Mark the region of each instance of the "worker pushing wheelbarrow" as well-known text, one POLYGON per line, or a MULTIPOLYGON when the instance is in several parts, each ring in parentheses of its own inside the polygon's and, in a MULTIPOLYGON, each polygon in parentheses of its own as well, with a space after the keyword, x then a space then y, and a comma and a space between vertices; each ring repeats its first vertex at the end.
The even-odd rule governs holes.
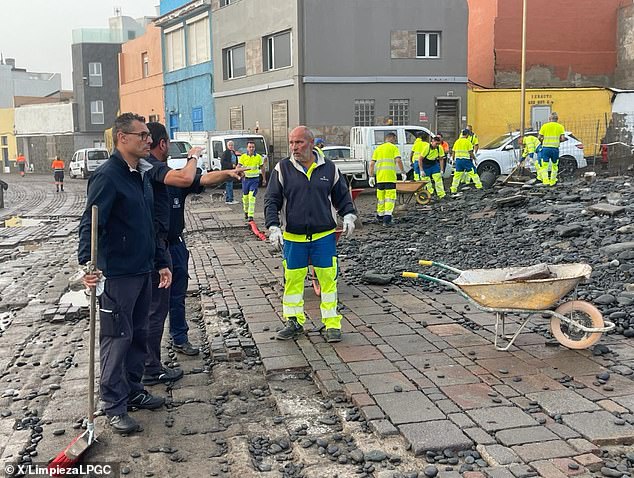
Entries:
POLYGON ((425 274, 412 272, 402 272, 403 277, 416 278, 443 285, 452 289, 480 310, 496 314, 495 337, 496 350, 507 351, 526 326, 532 314, 540 314, 551 317, 551 332, 559 343, 571 349, 585 349, 596 343, 600 338, 602 333, 613 329, 615 324, 603 319, 601 312, 589 302, 574 299, 563 303, 554 310, 551 309, 585 278, 589 277, 592 270, 588 264, 543 265, 526 268, 517 267, 511 268, 462 270, 434 261, 420 260, 419 264, 423 266, 436 266, 459 276, 453 282, 425 274), (526 315, 516 332, 511 336, 505 335, 505 320, 506 314, 526 315), (503 346, 497 344, 500 338, 507 340, 507 344, 503 346))

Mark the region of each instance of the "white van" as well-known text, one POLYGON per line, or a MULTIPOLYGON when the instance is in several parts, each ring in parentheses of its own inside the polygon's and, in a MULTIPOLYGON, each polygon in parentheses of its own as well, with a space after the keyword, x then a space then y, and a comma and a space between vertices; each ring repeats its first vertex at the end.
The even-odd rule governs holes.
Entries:
POLYGON ((364 178, 355 174, 354 178, 359 181, 366 181, 370 162, 374 151, 378 146, 385 142, 385 138, 388 133, 395 133, 397 136, 397 145, 402 156, 402 163, 407 173, 411 168, 411 160, 410 160, 413 144, 419 134, 424 133, 433 136, 432 130, 419 126, 404 125, 398 126, 387 126, 378 126, 356 127, 351 128, 350 137, 351 158, 363 160, 365 167, 364 178))
POLYGON ((247 149, 247 143, 251 141, 255 142, 256 153, 260 154, 264 161, 266 172, 269 168, 268 161, 269 154, 266 140, 263 135, 249 133, 248 131, 199 131, 195 132, 175 132, 175 139, 189 142, 191 145, 203 148, 202 157, 209 162, 209 170, 221 170, 221 160, 223 153, 227 148, 227 141, 233 141, 234 145, 234 149, 238 155, 246 153, 247 149))
POLYGON ((69 174, 71 178, 81 177, 81 178, 86 179, 102 164, 108 159, 110 155, 106 149, 98 148, 85 148, 79 150, 74 153, 69 165, 69 174))

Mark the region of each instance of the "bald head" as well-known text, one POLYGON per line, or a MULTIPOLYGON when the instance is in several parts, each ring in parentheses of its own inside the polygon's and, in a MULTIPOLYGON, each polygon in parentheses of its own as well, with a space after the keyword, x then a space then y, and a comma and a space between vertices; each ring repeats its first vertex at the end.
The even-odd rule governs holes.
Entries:
POLYGON ((291 131, 289 135, 289 148, 294 159, 299 162, 305 165, 309 165, 315 160, 312 152, 314 145, 314 136, 310 129, 305 126, 298 126, 291 131))
POLYGON ((289 136, 289 137, 295 135, 302 135, 306 140, 310 141, 314 140, 314 135, 308 127, 301 125, 292 130, 289 136))

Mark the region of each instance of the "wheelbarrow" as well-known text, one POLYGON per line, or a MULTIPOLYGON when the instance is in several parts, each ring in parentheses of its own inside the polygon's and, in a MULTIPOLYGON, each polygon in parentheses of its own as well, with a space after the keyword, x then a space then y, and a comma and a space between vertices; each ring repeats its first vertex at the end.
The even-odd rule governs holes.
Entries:
POLYGON ((416 278, 443 285, 454 290, 479 310, 496 314, 495 335, 494 345, 497 350, 506 351, 511 347, 526 325, 533 314, 540 314, 551 317, 550 324, 552 334, 559 343, 571 349, 585 349, 596 343, 600 338, 602 333, 613 329, 615 324, 603 319, 601 312, 589 302, 578 300, 570 300, 551 310, 558 302, 576 287, 585 278, 589 278, 592 268, 586 264, 548 265, 551 277, 542 279, 514 280, 508 279, 524 269, 519 267, 495 269, 484 269, 462 270, 434 261, 420 260, 419 265, 439 267, 459 276, 454 281, 449 281, 425 274, 412 272, 402 272, 403 277, 416 278), (525 319, 521 319, 519 329, 512 335, 505 335, 505 314, 527 315, 525 319), (498 340, 507 340, 506 345, 498 345, 498 340))
POLYGON ((397 200, 399 205, 409 205, 413 197, 419 205, 428 205, 431 200, 431 194, 426 190, 427 180, 422 180, 420 181, 408 181, 396 182, 397 200))
MULTIPOLYGON (((319 283, 313 266, 309 264, 310 275, 313 289, 318 298, 321 294, 321 288, 319 283)), ((351 194, 353 203, 359 195, 364 189, 350 189, 351 194)), ((335 229, 336 241, 338 241, 343 231, 342 229, 335 229)))

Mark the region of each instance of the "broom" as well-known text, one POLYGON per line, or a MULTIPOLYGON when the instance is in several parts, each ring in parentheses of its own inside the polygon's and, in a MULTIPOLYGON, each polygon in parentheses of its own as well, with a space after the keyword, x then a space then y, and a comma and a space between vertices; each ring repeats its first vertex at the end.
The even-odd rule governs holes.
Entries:
MULTIPOLYGON (((95 358, 96 312, 96 287, 90 287, 90 322, 89 326, 90 332, 89 344, 88 403, 87 428, 83 433, 70 442, 68 447, 57 455, 49 464, 47 468, 50 472, 50 476, 58 476, 63 475, 65 470, 73 467, 79 460, 81 456, 96 440, 94 422, 94 388, 95 374, 94 370, 95 358)), ((89 267, 89 273, 94 273, 96 269, 97 257, 98 211, 98 207, 93 204, 91 212, 92 213, 91 232, 91 261, 89 267)))

